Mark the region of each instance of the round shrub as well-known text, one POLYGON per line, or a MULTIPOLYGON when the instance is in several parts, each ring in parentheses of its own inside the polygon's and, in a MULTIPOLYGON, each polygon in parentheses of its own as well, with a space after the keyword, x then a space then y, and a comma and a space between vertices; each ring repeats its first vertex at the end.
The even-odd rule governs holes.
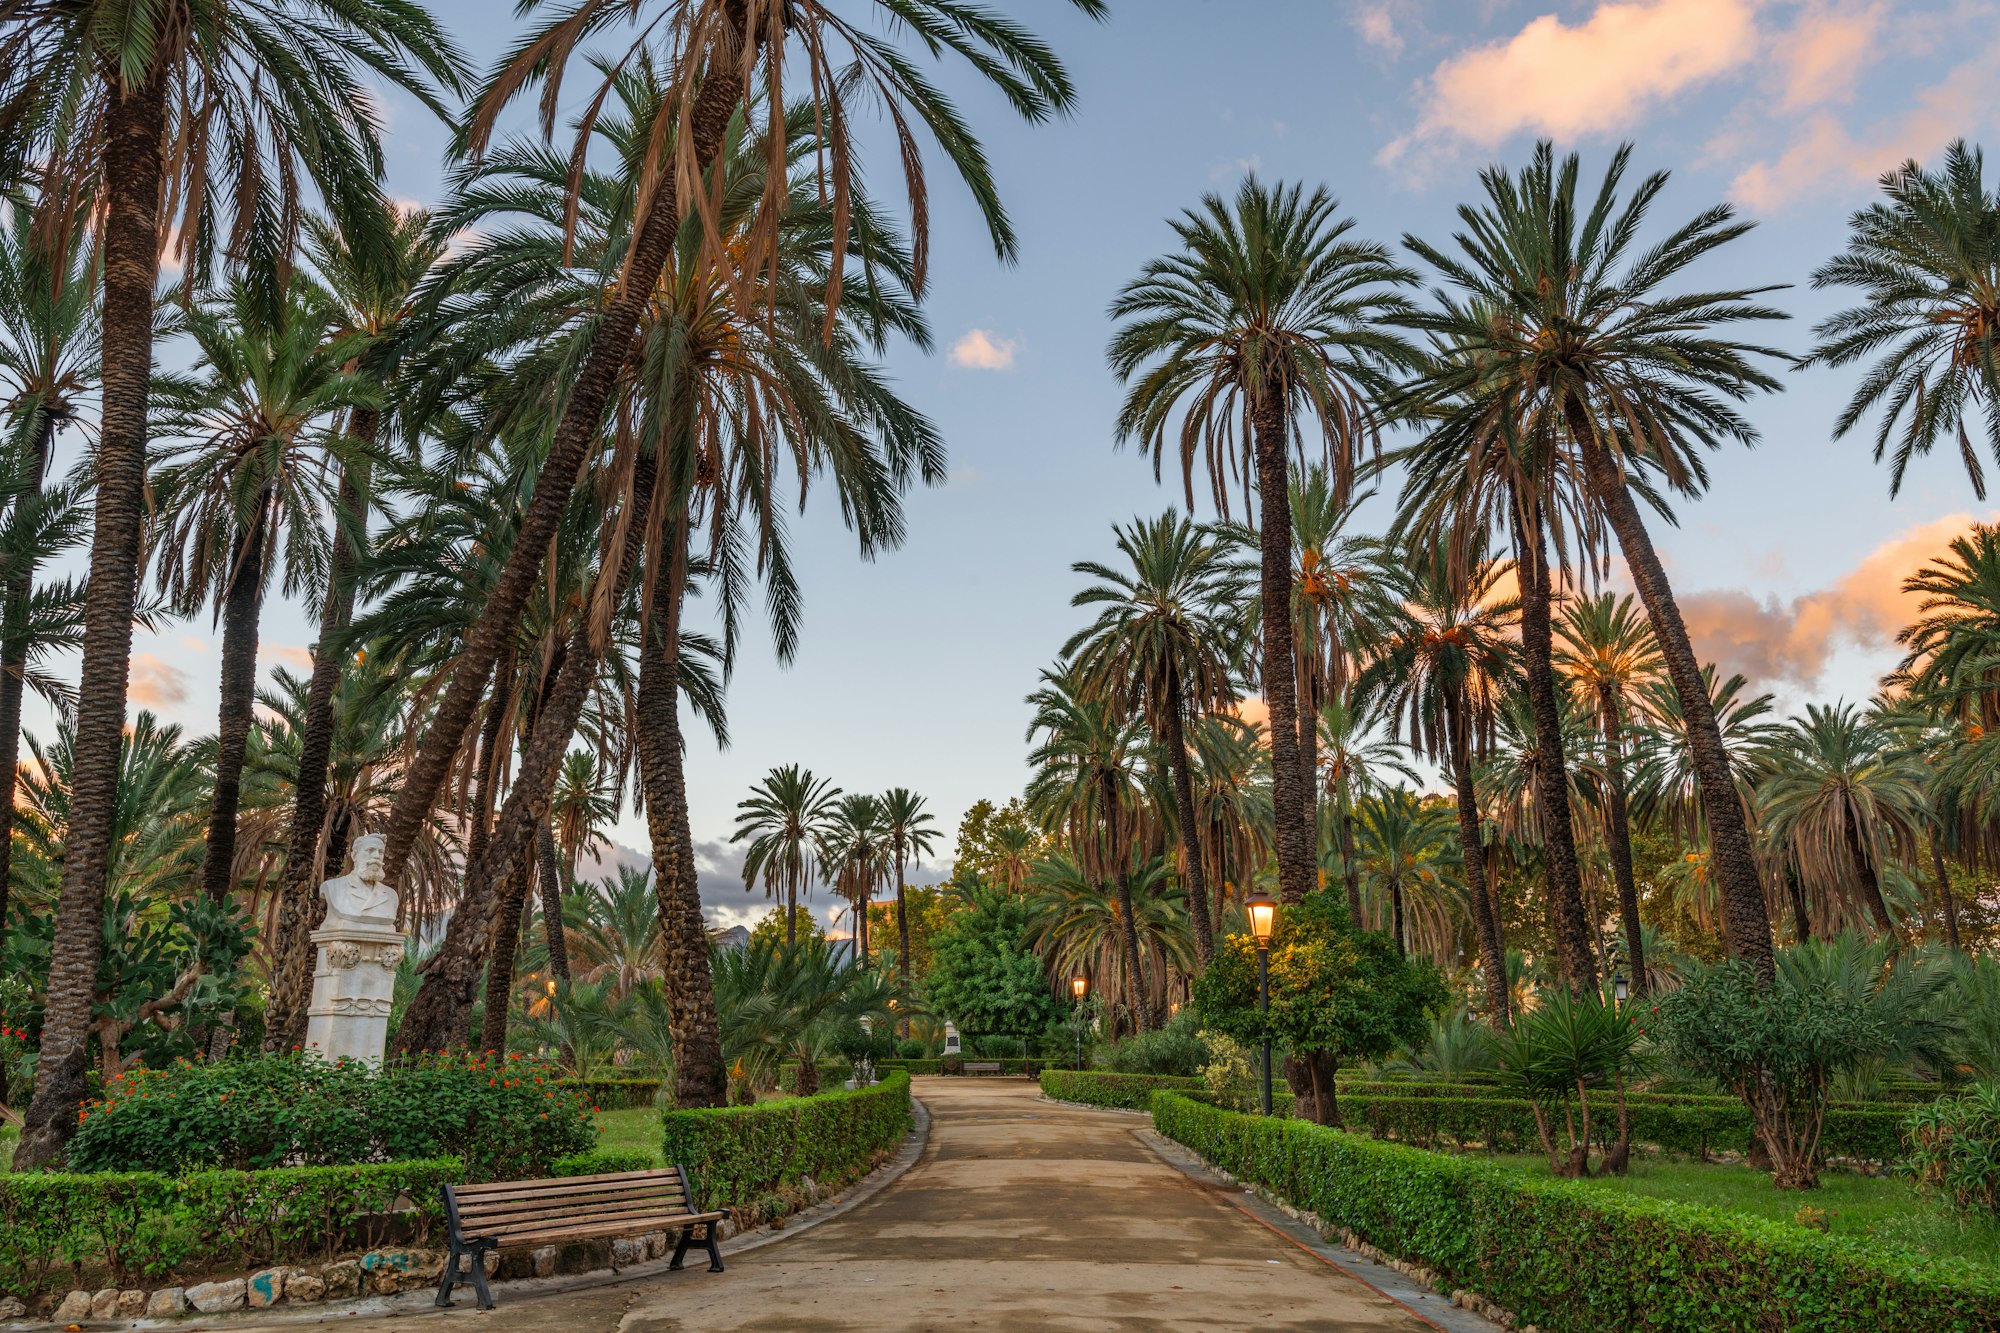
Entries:
POLYGON ((113 1081, 102 1097, 85 1104, 67 1161, 72 1171, 158 1171, 176 1174, 209 1169, 253 1170, 284 1166, 323 1166, 455 1156, 465 1161, 468 1180, 546 1176, 557 1159, 594 1148, 597 1135, 589 1099, 551 1064, 531 1057, 434 1054, 376 1071, 362 1064, 294 1053, 207 1063, 182 1061, 164 1069, 135 1071, 113 1081))
POLYGON ((1138 1075, 1193 1077, 1210 1061, 1210 1051, 1201 1034, 1199 1021, 1192 1009, 1182 1009, 1160 1028, 1130 1036, 1121 1042, 1099 1048, 1095 1063, 1108 1072, 1138 1075))
POLYGON ((923 1059, 927 1053, 926 1043, 916 1038, 905 1038, 898 1044, 897 1051, 898 1057, 904 1059, 923 1059))
POLYGON ((2000 1084, 1990 1081, 1978 1084, 1960 1096, 1943 1098, 1913 1112, 1905 1121, 1905 1134, 1910 1150, 1906 1165, 1919 1187, 1937 1193, 1963 1212, 2000 1217, 2000 1084))

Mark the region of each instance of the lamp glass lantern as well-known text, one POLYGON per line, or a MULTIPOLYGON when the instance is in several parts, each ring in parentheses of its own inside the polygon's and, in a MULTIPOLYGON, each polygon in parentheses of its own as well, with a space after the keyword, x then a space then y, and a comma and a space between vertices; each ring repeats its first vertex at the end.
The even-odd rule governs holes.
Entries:
POLYGON ((1614 977, 1613 986, 1614 1001, 1621 1006, 1626 1002, 1629 996, 1629 984, 1625 975, 1619 974, 1614 977))
POLYGON ((1259 890, 1245 899, 1244 906, 1252 934, 1259 948, 1267 947, 1274 933, 1277 902, 1268 894, 1259 890))
POLYGON ((1070 986, 1073 999, 1080 1002, 1086 997, 1089 985, 1088 978, 1079 974, 1071 979, 1070 986))

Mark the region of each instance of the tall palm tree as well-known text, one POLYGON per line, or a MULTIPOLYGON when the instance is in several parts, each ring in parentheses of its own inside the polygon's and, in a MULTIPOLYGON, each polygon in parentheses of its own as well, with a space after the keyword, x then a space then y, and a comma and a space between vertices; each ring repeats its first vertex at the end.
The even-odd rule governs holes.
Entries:
POLYGON ((66 853, 37 1086, 15 1161, 23 1168, 47 1166, 60 1156, 81 1101, 91 1001, 101 944, 108 840, 125 712, 147 472, 148 409, 161 236, 177 236, 189 291, 207 279, 213 243, 225 238, 251 278, 275 294, 286 288, 302 190, 311 185, 341 224, 364 238, 380 210, 378 124, 358 76, 364 72, 415 94, 444 116, 429 84, 457 90, 461 63, 441 29, 422 9, 403 0, 290 0, 249 10, 231 0, 182 0, 167 22, 150 5, 138 19, 127 0, 0 0, 0 103, 12 103, 23 81, 64 91, 38 104, 44 115, 12 120, 0 134, 52 145, 46 178, 66 226, 76 198, 100 199, 103 363, 93 534, 76 731, 77 803, 66 853))
POLYGON ((1347 884, 1350 912, 1358 926, 1361 920, 1360 880, 1354 831, 1355 813, 1361 799, 1387 787, 1390 777, 1413 783, 1417 780, 1394 741, 1377 730, 1378 717, 1355 697, 1337 696, 1327 700, 1319 710, 1315 752, 1318 757, 1314 785, 1323 786, 1332 806, 1321 805, 1319 845, 1323 862, 1335 854, 1347 884))
POLYGON ((1633 867, 1629 821, 1626 728, 1635 691, 1660 671, 1661 660, 1655 636, 1630 597, 1606 593, 1569 600, 1554 630, 1559 641, 1554 664, 1597 724, 1606 779, 1606 842, 1618 895, 1631 988, 1641 995, 1648 990, 1642 926, 1633 867))
POLYGON ((925 798, 907 788, 897 787, 886 791, 880 798, 887 849, 894 868, 896 891, 896 924, 898 936, 898 972, 906 984, 910 979, 911 942, 906 906, 906 868, 911 858, 933 854, 941 834, 933 816, 926 808, 925 798))
POLYGON ((78 525, 69 493, 45 493, 44 484, 58 433, 76 418, 78 407, 97 385, 99 326, 87 233, 78 227, 59 250, 33 234, 33 210, 17 206, 0 227, 0 401, 6 428, 6 526, 0 533, 6 568, 0 615, 0 771, 8 787, 0 811, 0 940, 4 940, 9 900, 13 811, 18 793, 20 726, 32 642, 28 631, 37 569, 52 552, 50 537, 68 538, 78 525))
POLYGON ((1127 878, 1130 907, 1110 888, 1066 853, 1056 852, 1037 861, 1028 880, 1032 918, 1030 941, 1056 977, 1088 975, 1104 996, 1124 996, 1135 1029, 1143 1030, 1164 999, 1171 974, 1187 975, 1194 963, 1193 940, 1182 886, 1170 882, 1167 862, 1159 857, 1134 864, 1127 878), (1140 941, 1136 953, 1129 946, 1128 934, 1140 941))
POLYGON ((1891 856, 1914 857, 1929 819, 1925 767, 1885 713, 1840 702, 1829 706, 1809 704, 1805 715, 1775 735, 1759 795, 1761 812, 1773 840, 1788 844, 1804 878, 1827 890, 1849 887, 1878 933, 1894 940, 1896 927, 1883 891, 1883 873, 1891 856))
POLYGON ((1099 581, 1073 596, 1071 605, 1100 607, 1095 622, 1071 637, 1062 650, 1091 689, 1113 694, 1122 710, 1142 712, 1166 751, 1173 790, 1174 819, 1182 847, 1182 871, 1191 911, 1198 966, 1205 967, 1215 950, 1186 731, 1190 719, 1234 701, 1234 646, 1226 618, 1234 590, 1215 537, 1171 509, 1154 520, 1135 520, 1129 527, 1113 525, 1116 544, 1126 563, 1122 568, 1091 561, 1074 563, 1073 570, 1099 581))
POLYGON ((889 851, 882 799, 871 794, 857 793, 840 796, 819 850, 821 874, 850 905, 856 966, 867 968, 872 957, 868 926, 868 908, 888 869, 889 851))
POLYGON ((1370 661, 1357 683, 1357 698, 1389 715, 1392 733, 1400 725, 1413 750, 1445 762, 1453 781, 1463 876, 1479 939, 1490 1019, 1503 1028, 1511 1020, 1505 968, 1506 950, 1481 830, 1481 815, 1473 775, 1475 763, 1490 744, 1495 719, 1518 673, 1513 638, 1519 615, 1518 599, 1502 591, 1510 565, 1481 555, 1462 565, 1436 546, 1425 550, 1387 548, 1381 558, 1406 572, 1397 584, 1396 612, 1377 623, 1366 640, 1370 661))
POLYGON ((1943 168, 1929 172, 1913 159, 1880 178, 1885 198, 1851 215, 1847 248, 1813 273, 1814 289, 1855 288, 1863 302, 1828 317, 1815 327, 1816 345, 1801 366, 1871 363, 1834 425, 1835 438, 1842 438, 1879 409, 1873 458, 1889 457, 1892 498, 1900 491, 1910 461, 1928 454, 1940 438, 1955 444, 1976 497, 1986 497, 1986 473, 1967 427, 1969 417, 1982 414, 1985 447, 2000 463, 2000 358, 1996 358, 1996 337, 2000 337, 2000 194, 1986 186, 1982 150, 1957 139, 1946 149, 1943 168))
POLYGON ((1231 202, 1213 194, 1173 223, 1179 249, 1149 262, 1112 302, 1111 316, 1121 324, 1108 350, 1113 371, 1130 386, 1119 415, 1118 439, 1135 440, 1160 471, 1175 440, 1190 510, 1197 462, 1206 467, 1217 507, 1226 516, 1232 479, 1257 492, 1260 541, 1261 686, 1269 707, 1281 896, 1295 903, 1316 886, 1314 782, 1303 766, 1293 607, 1289 466, 1294 447, 1316 425, 1320 456, 1332 469, 1336 502, 1349 497, 1355 468, 1376 438, 1372 395, 1412 353, 1388 325, 1407 309, 1397 289, 1411 280, 1382 246, 1346 237, 1353 225, 1324 189, 1268 188, 1251 175, 1231 202))
MULTIPOLYGON (((1694 495, 1707 484, 1701 453, 1728 441, 1753 445, 1757 434, 1732 404, 1778 384, 1753 358, 1781 353, 1722 335, 1735 325, 1783 317, 1755 301, 1767 289, 1667 291, 1693 264, 1750 230, 1726 204, 1708 209, 1652 245, 1636 250, 1639 231, 1669 178, 1654 172, 1620 200, 1630 147, 1617 151, 1593 197, 1579 199, 1580 160, 1542 143, 1517 177, 1495 167, 1483 173, 1486 203, 1462 207, 1456 254, 1411 237, 1405 241, 1455 292, 1418 317, 1415 325, 1462 354, 1433 363, 1414 395, 1447 433, 1462 439, 1487 432, 1489 403, 1507 403, 1506 431, 1564 454, 1587 544, 1606 526, 1616 535, 1690 726, 1731 946, 1768 985, 1773 975, 1771 932, 1752 846, 1695 653, 1633 492, 1660 504, 1654 482, 1694 495)), ((1536 643, 1528 654, 1531 686, 1545 669, 1536 643)), ((1524 605, 1524 630, 1539 629, 1540 612, 1524 605)), ((1540 502, 1548 503, 1559 477, 1544 474, 1540 502)), ((1592 980, 1572 962, 1572 984, 1592 980)), ((1545 585, 1544 571, 1530 570, 1531 582, 1545 585)))
MULTIPOLYGON (((849 140, 850 99, 863 91, 884 105, 896 125, 916 223, 914 290, 924 289, 928 207, 911 117, 921 122, 965 181, 1003 260, 1013 257, 1014 239, 978 141, 956 111, 891 41, 861 30, 822 0, 652 0, 586 0, 580 5, 535 5, 558 11, 500 62, 471 110, 465 141, 476 154, 484 149, 506 107, 539 84, 544 88, 542 131, 552 136, 560 82, 582 36, 629 24, 637 34, 618 57, 599 62, 605 82, 578 128, 569 163, 555 162, 569 200, 563 215, 564 259, 577 218, 583 168, 614 86, 643 64, 673 71, 660 99, 673 113, 622 157, 631 197, 629 243, 607 257, 605 293, 585 355, 575 369, 519 535, 491 596, 470 628, 387 833, 386 872, 393 882, 424 812, 440 792, 501 653, 532 591, 543 555, 586 463, 603 446, 603 426, 686 221, 697 218, 703 270, 722 278, 777 277, 781 206, 792 186, 780 171, 761 181, 764 205, 752 230, 733 248, 718 225, 723 183, 711 177, 688 198, 687 184, 704 180, 725 151, 732 123, 764 93, 778 106, 768 125, 773 163, 787 160, 787 135, 828 133, 832 261, 824 274, 824 305, 836 307, 847 275, 847 220, 856 213, 858 170, 849 140), (790 65, 806 69, 812 114, 794 122, 779 99, 790 65)), ((956 0, 872 0, 896 29, 911 25, 930 54, 957 53, 1028 121, 1066 113, 1075 95, 1055 53, 1011 20, 985 14, 970 23, 956 0)), ((670 866, 661 879, 664 892, 695 893, 670 866)), ((1069 0, 1088 15, 1102 13, 1102 0, 1069 0)))
POLYGON ((372 385, 347 367, 359 349, 352 340, 331 336, 332 316, 321 293, 298 277, 274 310, 245 283, 233 283, 224 302, 194 307, 187 314, 188 330, 200 358, 192 381, 168 394, 175 431, 187 441, 167 452, 154 483, 159 528, 154 544, 159 582, 174 608, 190 614, 212 597, 223 630, 215 788, 202 881, 203 896, 221 903, 234 886, 240 784, 254 709, 261 618, 267 587, 279 569, 286 594, 325 585, 329 539, 320 516, 334 507, 333 475, 354 466, 329 467, 324 458, 347 444, 327 428, 336 413, 380 406, 372 385))
POLYGON ((730 840, 738 844, 748 839, 743 872, 746 890, 761 882, 769 895, 783 900, 787 945, 796 940, 795 921, 798 897, 811 886, 821 845, 829 838, 842 791, 797 764, 773 768, 738 806, 738 825, 730 840))
POLYGON ((1359 808, 1357 858, 1364 884, 1389 900, 1391 936, 1399 953, 1407 952, 1406 899, 1413 893, 1436 905, 1455 889, 1458 858, 1452 819, 1441 806, 1423 804, 1412 790, 1396 787, 1363 801, 1359 808))

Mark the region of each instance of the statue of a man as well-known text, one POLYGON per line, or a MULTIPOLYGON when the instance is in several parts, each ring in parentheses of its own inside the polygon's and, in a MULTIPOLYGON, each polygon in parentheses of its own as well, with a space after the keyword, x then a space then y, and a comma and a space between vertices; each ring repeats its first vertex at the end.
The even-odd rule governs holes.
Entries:
POLYGON ((385 839, 379 835, 369 834, 356 838, 351 847, 349 873, 324 882, 319 889, 328 909, 321 929, 347 925, 371 927, 394 926, 399 901, 393 889, 382 877, 385 839))

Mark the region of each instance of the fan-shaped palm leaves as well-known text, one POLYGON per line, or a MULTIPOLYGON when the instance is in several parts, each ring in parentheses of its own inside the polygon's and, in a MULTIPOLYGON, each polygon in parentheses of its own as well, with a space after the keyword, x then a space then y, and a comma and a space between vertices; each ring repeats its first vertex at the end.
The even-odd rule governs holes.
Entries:
POLYGON ((746 890, 762 883, 768 895, 783 898, 786 944, 795 943, 797 902, 802 893, 809 893, 822 848, 833 833, 841 791, 797 764, 774 768, 738 807, 738 825, 730 841, 739 843, 748 840, 743 871, 746 890))
MULTIPOLYGON (((896 925, 898 937, 898 973, 907 984, 910 978, 911 943, 907 913, 905 873, 910 859, 931 854, 935 849, 940 833, 923 797, 909 789, 897 787, 881 795, 882 816, 888 855, 894 867, 896 894, 896 925)), ((1025 828, 1012 828, 1002 833, 1027 833, 1025 828)))
POLYGON ((1443 805, 1422 803, 1413 792, 1399 787, 1361 801, 1356 830, 1356 858, 1363 886, 1378 903, 1386 899, 1390 932, 1399 952, 1405 951, 1411 934, 1406 930, 1406 906, 1417 916, 1426 951, 1434 960, 1446 956, 1455 943, 1451 909, 1460 897, 1459 854, 1454 817, 1443 805))

